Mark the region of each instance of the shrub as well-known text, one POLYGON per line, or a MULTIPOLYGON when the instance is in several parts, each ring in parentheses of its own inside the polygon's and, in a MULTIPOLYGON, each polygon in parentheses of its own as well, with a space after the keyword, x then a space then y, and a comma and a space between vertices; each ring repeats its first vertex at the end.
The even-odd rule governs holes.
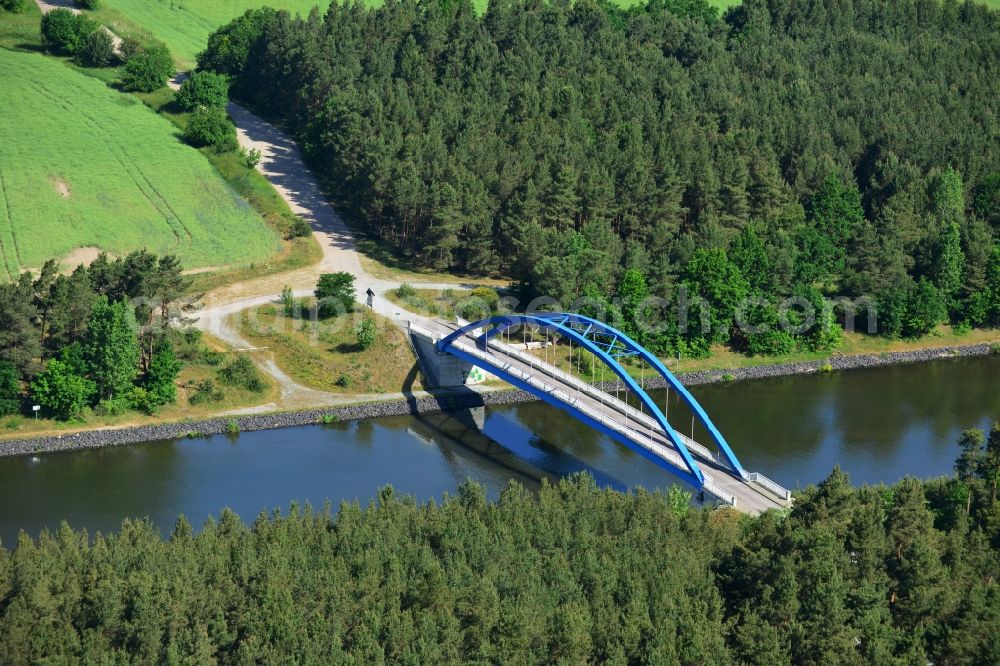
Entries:
POLYGON ((412 297, 416 295, 416 290, 408 283, 402 283, 396 290, 397 297, 404 300, 412 297))
POLYGON ((183 82, 175 97, 176 102, 185 110, 192 111, 200 107, 212 107, 225 108, 228 101, 228 92, 229 84, 226 76, 209 71, 197 71, 183 82))
POLYGON ((819 369, 821 373, 830 373, 833 371, 833 367, 831 363, 827 362, 821 365, 819 369))
POLYGON ((293 293, 290 287, 286 286, 282 289, 281 300, 282 303, 284 316, 290 318, 294 317, 296 308, 293 293))
POLYGON ((365 317, 355 325, 354 331, 357 336, 358 342, 363 351, 369 349, 375 342, 377 338, 377 328, 374 319, 370 317, 365 317))
POLYGON ((333 414, 322 414, 320 417, 320 423, 327 425, 334 423, 338 421, 338 417, 333 414))
POLYGON ((235 149, 237 145, 236 131, 225 110, 217 107, 199 107, 192 115, 184 132, 184 138, 190 144, 196 147, 203 147, 210 146, 221 152, 235 149))
POLYGON ((301 237, 309 237, 312 233, 312 228, 306 220, 300 217, 295 217, 288 232, 287 237, 288 240, 301 237))
POLYGON ((140 51, 129 57, 125 64, 122 75, 122 85, 127 91, 151 92, 165 86, 167 82, 174 73, 174 67, 171 55, 164 45, 156 45, 150 48, 140 51))
POLYGON ((344 373, 339 376, 335 382, 335 385, 342 388, 346 388, 352 385, 352 378, 348 374, 344 373))
POLYGON ((12 418, 5 422, 5 427, 9 430, 15 430, 19 429, 20 425, 17 419, 12 418))
POLYGON ((201 362, 207 365, 214 367, 221 365, 226 358, 226 354, 222 352, 211 350, 203 350, 201 353, 201 362))
POLYGON ((77 54, 77 62, 87 67, 109 67, 117 61, 117 55, 115 51, 113 38, 107 30, 99 29, 86 36, 80 49, 77 54))
POLYGON ((188 400, 191 405, 196 405, 211 402, 220 402, 224 397, 223 392, 215 387, 214 382, 210 379, 204 379, 198 384, 194 393, 190 396, 188 400))
POLYGON ((491 313, 496 313, 499 308, 499 302, 500 298, 498 293, 494 289, 487 287, 477 287, 471 291, 470 296, 472 298, 480 299, 485 302, 486 305, 491 313))
POLYGON ((265 390, 266 386, 257 368, 248 356, 240 355, 232 363, 218 371, 219 379, 225 384, 242 388, 251 392, 260 393, 265 390))
POLYGON ((725 383, 730 383, 734 382, 736 378, 734 374, 728 373, 727 373, 722 376, 722 381, 725 383))
POLYGON ((90 10, 92 11, 98 9, 100 5, 100 0, 74 0, 75 6, 81 9, 90 10))
POLYGON ((1000 355, 1000 343, 995 343, 991 345, 991 353, 995 355, 1000 355))
POLYGON ((125 397, 117 397, 101 400, 94 408, 94 413, 100 416, 117 416, 126 412, 131 406, 130 400, 125 397))
POLYGON ((94 21, 84 15, 76 14, 68 9, 58 8, 43 15, 40 26, 42 41, 48 51, 72 55, 76 53, 82 47, 86 37, 97 30, 98 26, 94 21))
POLYGON ((240 433, 240 428, 238 423, 235 419, 231 419, 227 421, 226 428, 226 433, 232 435, 236 435, 240 433))
POLYGON ((28 0, 0 0, 0 9, 13 13, 18 13, 23 11, 27 8, 28 0))
MULTIPOLYGON (((262 159, 262 155, 261 151, 255 148, 252 148, 248 151, 242 151, 244 162, 248 169, 253 169, 257 167, 262 159)), ((304 222, 301 218, 296 218, 297 221, 300 220, 304 222)))
POLYGON ((143 51, 142 42, 136 37, 132 35, 124 35, 118 49, 119 54, 123 61, 127 61, 143 51))
POLYGON ((128 395, 128 402, 131 407, 148 415, 154 415, 160 404, 155 394, 143 387, 137 386, 132 388, 128 395))

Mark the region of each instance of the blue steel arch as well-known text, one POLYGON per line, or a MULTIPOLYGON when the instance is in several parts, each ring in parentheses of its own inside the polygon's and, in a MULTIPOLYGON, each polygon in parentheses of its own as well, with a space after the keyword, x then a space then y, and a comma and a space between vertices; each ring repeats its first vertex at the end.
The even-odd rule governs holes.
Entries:
POLYGON ((541 318, 567 322, 600 330, 606 335, 616 338, 651 365, 671 388, 677 393, 706 429, 713 441, 734 471, 744 478, 748 478, 748 474, 745 470, 721 433, 700 404, 686 388, 666 367, 657 357, 622 332, 596 319, 573 313, 537 313, 541 318))
POLYGON ((661 410, 617 360, 621 355, 637 355, 650 363, 692 408, 706 426, 737 471, 744 473, 728 445, 694 398, 654 355, 623 333, 602 322, 575 314, 557 313, 501 315, 464 325, 438 342, 438 350, 456 355, 473 364, 482 365, 482 359, 466 354, 452 345, 456 339, 480 328, 485 330, 476 340, 478 346, 487 350, 489 338, 515 326, 530 324, 550 329, 576 342, 596 356, 624 382, 647 408, 681 456, 687 469, 679 469, 631 441, 626 441, 614 431, 587 416, 575 407, 557 400, 495 366, 488 369, 511 383, 572 414, 575 418, 587 422, 629 446, 654 462, 667 466, 697 487, 704 484, 704 475, 684 443, 678 437, 661 410))

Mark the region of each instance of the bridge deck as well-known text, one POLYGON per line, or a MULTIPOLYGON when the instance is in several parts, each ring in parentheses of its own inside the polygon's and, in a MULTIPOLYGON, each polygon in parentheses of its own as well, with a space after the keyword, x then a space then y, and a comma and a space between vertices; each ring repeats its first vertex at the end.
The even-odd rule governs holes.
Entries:
MULTIPOLYGON (((466 354, 482 361, 487 371, 494 366, 560 402, 572 407, 615 433, 679 469, 686 469, 683 458, 655 420, 647 414, 521 349, 505 344, 497 338, 491 338, 488 349, 483 350, 469 334, 458 338, 452 345, 466 354)), ((758 513, 767 509, 784 507, 789 504, 757 484, 747 480, 731 469, 705 446, 680 433, 676 433, 695 459, 705 478, 704 490, 728 504, 733 504, 743 512, 758 513)), ((458 328, 455 324, 437 320, 420 324, 432 329, 431 333, 442 338, 458 328)))

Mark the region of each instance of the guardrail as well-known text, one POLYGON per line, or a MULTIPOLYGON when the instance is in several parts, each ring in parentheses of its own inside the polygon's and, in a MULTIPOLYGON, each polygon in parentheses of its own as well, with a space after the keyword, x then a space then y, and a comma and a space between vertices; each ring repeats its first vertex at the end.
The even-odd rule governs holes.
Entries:
MULTIPOLYGON (((615 398, 608 393, 550 364, 543 360, 494 338, 489 341, 490 347, 509 356, 516 358, 545 375, 561 381, 594 398, 602 401, 606 405, 618 412, 643 423, 651 428, 660 429, 659 423, 649 415, 633 407, 625 401, 615 398)), ((690 448, 700 453, 704 457, 719 462, 719 457, 711 452, 708 448, 675 429, 675 434, 690 448)), ((618 381, 617 375, 614 381, 618 381)))
POLYGON ((756 484, 785 501, 791 500, 791 491, 785 488, 761 474, 756 472, 750 472, 748 481, 756 484))
MULTIPOLYGON (((549 394, 559 398, 563 402, 577 409, 591 418, 605 426, 622 434, 634 442, 669 462, 680 469, 684 469, 686 465, 678 453, 650 439, 645 435, 611 418, 599 411, 594 409, 559 387, 550 385, 540 380, 537 375, 526 373, 520 368, 508 362, 499 366, 502 370, 549 394)), ((495 363, 496 357, 491 358, 476 346, 456 341, 454 344, 470 355, 495 363)))

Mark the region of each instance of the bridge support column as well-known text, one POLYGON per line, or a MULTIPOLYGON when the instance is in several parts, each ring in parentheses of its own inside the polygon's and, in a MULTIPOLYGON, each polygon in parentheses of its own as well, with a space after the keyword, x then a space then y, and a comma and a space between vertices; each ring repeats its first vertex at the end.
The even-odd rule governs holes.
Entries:
POLYGON ((423 376, 425 386, 429 388, 441 388, 467 386, 481 383, 489 376, 482 369, 451 354, 438 351, 436 344, 438 338, 434 333, 411 323, 409 329, 409 336, 423 376))

